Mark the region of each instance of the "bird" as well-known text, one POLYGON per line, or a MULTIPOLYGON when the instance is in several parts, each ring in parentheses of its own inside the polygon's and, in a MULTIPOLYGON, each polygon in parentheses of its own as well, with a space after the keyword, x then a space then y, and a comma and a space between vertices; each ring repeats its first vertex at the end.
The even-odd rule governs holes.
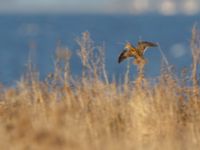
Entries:
POLYGON ((144 59, 144 54, 146 50, 150 47, 156 47, 159 45, 157 44, 152 42, 144 41, 140 41, 137 43, 137 47, 133 46, 130 42, 126 42, 125 47, 124 45, 124 49, 121 53, 118 58, 118 63, 120 63, 124 60, 130 57, 134 57, 135 61, 134 60, 134 64, 138 65, 141 64, 146 64, 147 62, 145 58, 144 59))

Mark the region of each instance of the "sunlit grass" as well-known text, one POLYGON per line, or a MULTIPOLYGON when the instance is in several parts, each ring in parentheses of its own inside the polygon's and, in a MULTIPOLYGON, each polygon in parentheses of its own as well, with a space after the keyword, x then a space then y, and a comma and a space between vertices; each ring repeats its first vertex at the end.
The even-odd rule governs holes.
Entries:
MULTIPOLYGON (((0 150, 48 150, 55 149, 64 150, 68 149, 73 150, 112 150, 117 149, 136 150, 161 150, 180 150, 187 149, 198 150, 200 146, 200 95, 198 82, 197 69, 200 59, 200 43, 199 34, 195 26, 192 33, 192 39, 191 46, 193 57, 193 67, 187 71, 183 69, 181 79, 167 69, 161 67, 161 75, 153 85, 144 76, 139 73, 137 78, 133 82, 129 82, 129 70, 127 70, 123 84, 119 85, 114 81, 109 81, 107 75, 104 62, 104 46, 95 46, 88 32, 83 33, 82 37, 75 39, 80 48, 77 53, 82 63, 82 75, 78 79, 73 77, 70 71, 70 58, 72 54, 68 48, 57 47, 55 58, 55 71, 49 74, 44 81, 40 81, 38 73, 32 66, 32 64, 29 65, 29 70, 17 83, 17 87, 7 87, 1 86, 0 100, 0 150), (192 77, 187 76, 192 73, 192 77)), ((128 69, 135 66, 127 66, 128 69)))

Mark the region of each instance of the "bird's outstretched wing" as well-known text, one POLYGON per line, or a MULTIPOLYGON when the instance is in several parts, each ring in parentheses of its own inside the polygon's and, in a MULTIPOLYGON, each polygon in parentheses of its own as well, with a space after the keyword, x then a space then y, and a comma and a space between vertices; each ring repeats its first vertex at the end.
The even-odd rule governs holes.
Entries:
POLYGON ((146 48, 153 47, 157 47, 158 45, 156 43, 144 41, 140 41, 140 43, 139 41, 137 45, 138 49, 139 50, 141 50, 139 51, 143 53, 148 49, 146 48))
POLYGON ((131 56, 130 51, 129 50, 126 50, 122 51, 122 52, 119 57, 118 59, 118 63, 120 63, 125 59, 131 56))
POLYGON ((137 53, 137 49, 129 42, 127 42, 124 47, 124 49, 120 55, 118 59, 118 63, 122 62, 123 60, 129 57, 136 57, 137 53))

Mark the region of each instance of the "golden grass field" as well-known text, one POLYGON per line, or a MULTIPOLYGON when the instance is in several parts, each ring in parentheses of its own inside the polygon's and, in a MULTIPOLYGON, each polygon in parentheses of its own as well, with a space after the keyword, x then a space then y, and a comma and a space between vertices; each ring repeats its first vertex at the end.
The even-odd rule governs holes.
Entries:
POLYGON ((38 71, 30 64, 27 71, 17 83, 17 87, 7 87, 1 86, 0 101, 0 150, 162 150, 200 150, 200 96, 197 71, 197 68, 200 61, 200 35, 198 30, 194 27, 192 31, 191 50, 193 57, 192 67, 183 70, 179 79, 165 64, 161 69, 161 75, 155 79, 154 85, 146 78, 140 74, 136 77, 134 81, 130 81, 129 76, 129 69, 127 69, 123 84, 117 84, 116 80, 108 81, 104 60, 104 46, 95 46, 87 32, 83 33, 82 37, 75 39, 80 48, 77 53, 82 63, 82 75, 78 78, 73 77, 70 72, 70 60, 71 52, 67 49, 58 46, 56 51, 55 60, 55 71, 49 74, 44 81, 40 81, 38 71))

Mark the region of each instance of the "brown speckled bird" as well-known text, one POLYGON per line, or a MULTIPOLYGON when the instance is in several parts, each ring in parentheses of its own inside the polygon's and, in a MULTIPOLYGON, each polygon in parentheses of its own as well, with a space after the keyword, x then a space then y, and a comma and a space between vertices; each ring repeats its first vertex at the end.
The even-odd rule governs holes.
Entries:
POLYGON ((126 43, 124 49, 124 50, 120 55, 118 59, 118 63, 119 63, 128 58, 129 57, 134 57, 135 59, 134 63, 137 64, 142 64, 140 63, 145 64, 147 62, 144 57, 144 54, 147 49, 147 48, 151 47, 155 47, 159 45, 156 44, 151 42, 144 41, 140 41, 139 43, 138 41, 137 47, 135 47, 129 42, 126 43))

